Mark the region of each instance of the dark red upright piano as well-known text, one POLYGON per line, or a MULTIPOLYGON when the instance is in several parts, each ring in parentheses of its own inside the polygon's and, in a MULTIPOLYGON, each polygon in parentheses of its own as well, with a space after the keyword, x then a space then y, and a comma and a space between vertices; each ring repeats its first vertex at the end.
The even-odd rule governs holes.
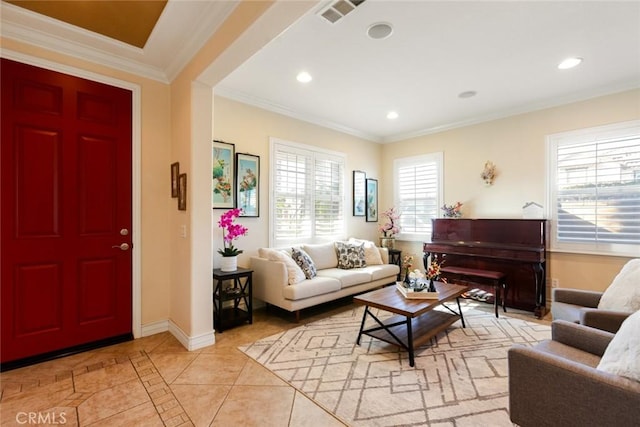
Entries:
POLYGON ((429 256, 440 262, 444 261, 446 266, 452 266, 505 272, 507 285, 506 306, 533 312, 539 319, 546 314, 546 249, 547 221, 542 219, 433 219, 432 224, 432 233, 431 242, 423 244, 425 266, 429 256))

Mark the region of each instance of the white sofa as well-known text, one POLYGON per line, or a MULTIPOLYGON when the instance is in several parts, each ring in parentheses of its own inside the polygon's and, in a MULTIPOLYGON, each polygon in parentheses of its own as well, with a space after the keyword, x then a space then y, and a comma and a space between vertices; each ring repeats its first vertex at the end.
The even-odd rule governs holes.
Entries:
MULTIPOLYGON (((388 252, 386 248, 378 248, 370 241, 353 241, 347 242, 354 246, 362 245, 366 266, 345 269, 344 250, 341 255, 341 264, 335 242, 312 245, 301 245, 295 249, 300 249, 311 259, 318 275, 306 279, 305 274, 291 257, 293 248, 279 249, 260 248, 259 256, 250 258, 251 269, 253 269, 253 297, 296 314, 296 320, 299 320, 300 310, 312 306, 369 290, 395 282, 400 268, 394 264, 388 264, 388 252)), ((344 245, 338 247, 344 249, 344 245)))

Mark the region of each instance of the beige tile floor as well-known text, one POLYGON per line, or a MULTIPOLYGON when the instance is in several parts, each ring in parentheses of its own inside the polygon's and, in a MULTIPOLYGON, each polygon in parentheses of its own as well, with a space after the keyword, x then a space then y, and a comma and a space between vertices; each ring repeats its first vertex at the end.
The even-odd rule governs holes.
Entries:
POLYGON ((216 344, 190 353, 168 332, 163 333, 14 370, 1 373, 0 426, 43 425, 94 426, 344 426, 340 421, 237 349, 237 347, 348 308, 348 301, 306 313, 298 325, 290 313, 267 312, 263 309, 254 310, 254 324, 238 326, 215 335, 216 344))
MULTIPOLYGON (((345 425, 283 381, 242 353, 237 347, 293 327, 354 308, 348 299, 304 311, 300 324, 296 324, 292 315, 275 310, 268 313, 263 309, 254 310, 254 324, 238 326, 215 335, 216 344, 190 353, 168 332, 163 333, 6 372, 0 374, 1 395, 0 402, 0 426, 42 425, 89 426, 316 426, 328 427, 345 425)), ((508 315, 534 320, 532 314, 511 309, 508 315)), ((491 305, 471 302, 475 307, 492 312, 491 305)))

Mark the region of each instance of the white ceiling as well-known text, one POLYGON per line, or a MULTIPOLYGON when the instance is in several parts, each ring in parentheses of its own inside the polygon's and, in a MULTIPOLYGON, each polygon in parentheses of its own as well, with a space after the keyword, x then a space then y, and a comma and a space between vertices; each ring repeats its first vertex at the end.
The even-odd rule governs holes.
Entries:
POLYGON ((381 142, 391 141, 632 88, 640 87, 640 2, 532 1, 384 1, 368 0, 335 24, 330 24, 315 13, 310 13, 245 63, 216 87, 219 94, 381 142), (367 27, 376 22, 389 22, 394 28, 393 34, 385 40, 371 40, 366 33, 367 27), (557 70, 557 64, 570 55, 584 58, 583 64, 571 70, 557 70), (294 79, 300 70, 307 70, 313 77, 313 81, 303 86, 294 79), (457 97, 462 91, 477 91, 477 96, 465 99, 457 97), (391 109, 400 114, 396 120, 385 119, 391 109))
MULTIPOLYGON (((379 142, 387 142, 629 89, 640 87, 640 1, 430 1, 368 0, 335 24, 328 23, 316 14, 333 2, 322 3, 248 60, 215 87, 217 94, 379 142), (372 41, 366 34, 367 27, 376 22, 389 22, 395 29, 390 38, 372 41), (583 64, 572 70, 557 70, 556 65, 567 56, 583 56, 583 64), (296 73, 305 69, 313 75, 313 81, 303 86, 295 80, 296 73), (477 91, 477 96, 461 100, 457 94, 470 90, 477 91), (390 109, 398 112, 399 118, 392 121, 385 118, 390 109)), ((171 81, 238 4, 234 1, 206 1, 170 0, 144 49, 139 49, 2 2, 2 37, 17 39, 167 82, 171 81)))

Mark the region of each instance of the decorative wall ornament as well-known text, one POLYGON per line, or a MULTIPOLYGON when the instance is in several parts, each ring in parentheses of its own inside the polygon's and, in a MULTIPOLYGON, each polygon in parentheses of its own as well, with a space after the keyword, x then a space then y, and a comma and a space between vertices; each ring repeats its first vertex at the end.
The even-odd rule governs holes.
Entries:
POLYGON ((496 168, 494 164, 490 161, 487 161, 484 166, 484 170, 482 171, 481 176, 484 181, 486 185, 492 185, 496 175, 496 168))

